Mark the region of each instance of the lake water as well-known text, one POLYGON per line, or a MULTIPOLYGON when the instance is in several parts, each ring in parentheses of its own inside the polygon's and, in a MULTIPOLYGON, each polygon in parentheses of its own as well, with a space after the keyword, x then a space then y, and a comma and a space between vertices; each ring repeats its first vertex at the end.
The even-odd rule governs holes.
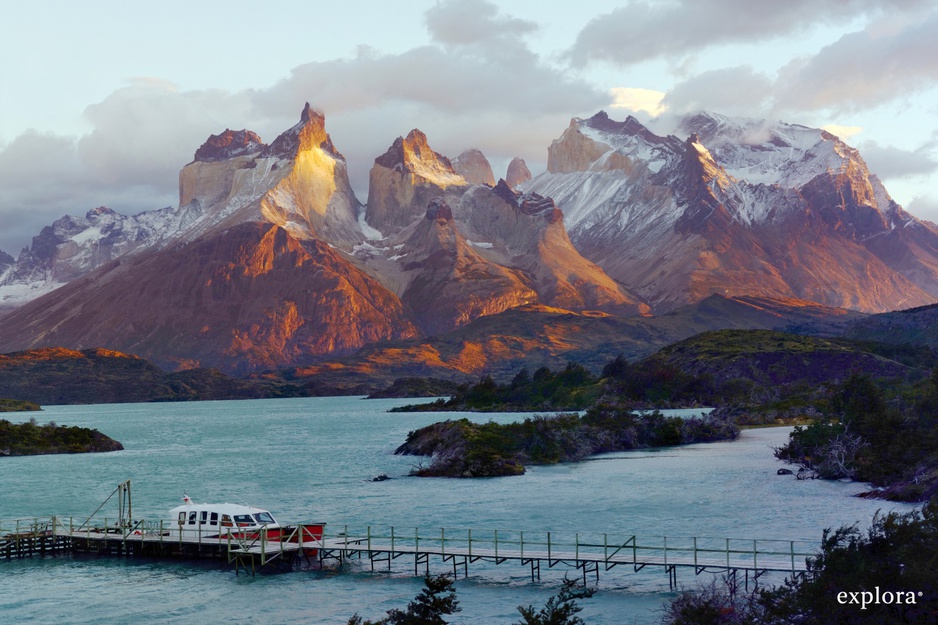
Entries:
MULTIPOLYGON (((909 506, 852 497, 863 485, 778 476, 771 448, 785 442, 789 428, 745 430, 736 441, 602 455, 582 463, 530 468, 524 476, 475 480, 413 478, 406 475, 417 458, 392 455, 411 430, 445 418, 508 421, 524 418, 519 414, 387 413, 387 409, 412 400, 364 400, 360 398, 309 398, 305 399, 47 407, 42 414, 15 413, 7 418, 96 428, 124 443, 125 451, 113 453, 0 458, 0 519, 53 515, 87 517, 123 480, 132 479, 134 517, 159 519, 187 493, 197 502, 245 502, 271 510, 281 522, 324 521, 332 528, 369 525, 403 530, 457 528, 679 536, 820 540, 822 529, 857 523, 865 529, 877 511, 910 510, 909 506), (393 479, 372 483, 370 477, 385 472, 393 479)), ((218 564, 60 557, 0 562, 0 621, 18 623, 93 624, 207 623, 344 624, 354 612, 375 620, 392 608, 404 608, 423 586, 404 557, 395 563, 392 572, 371 572, 366 560, 341 571, 308 571, 247 577, 218 564)), ((468 577, 455 584, 462 609, 453 622, 472 624, 513 623, 519 619, 517 605, 542 605, 575 570, 543 567, 541 581, 532 584, 529 569, 516 562, 499 565, 470 564, 468 577)), ((657 623, 661 604, 672 595, 662 569, 646 569, 636 574, 622 567, 601 573, 596 596, 580 602, 587 624, 657 623)), ((687 587, 712 578, 679 569, 678 582, 687 587)), ((452 565, 431 559, 431 573, 452 572, 452 565)))

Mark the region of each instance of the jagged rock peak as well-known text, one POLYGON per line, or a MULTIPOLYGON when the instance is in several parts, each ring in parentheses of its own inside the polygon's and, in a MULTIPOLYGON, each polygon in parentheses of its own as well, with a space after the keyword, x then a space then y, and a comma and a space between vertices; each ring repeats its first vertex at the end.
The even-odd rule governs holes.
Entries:
POLYGON ((413 129, 405 137, 398 137, 386 153, 375 160, 376 165, 403 172, 405 171, 419 176, 441 187, 466 184, 466 180, 456 172, 450 160, 430 148, 426 135, 418 129, 413 129))
POLYGON ((118 215, 115 211, 105 206, 99 206, 99 207, 91 209, 86 213, 86 217, 89 221, 94 220, 99 217, 105 215, 109 216, 118 215))
POLYGON ((509 186, 513 188, 532 179, 532 175, 523 159, 519 157, 515 157, 511 161, 508 166, 505 180, 509 186))
POLYGON ((508 203, 517 207, 524 213, 530 215, 543 215, 546 221, 552 224, 562 221, 564 215, 551 198, 542 196, 536 193, 522 193, 511 188, 504 179, 500 179, 494 188, 494 193, 508 203))
POLYGON ((429 202, 425 217, 428 220, 435 220, 442 224, 453 220, 453 214, 451 208, 444 200, 437 198, 429 202))
POLYGON ((336 159, 344 160, 344 156, 336 149, 325 129, 325 115, 311 107, 307 101, 301 114, 300 122, 280 135, 261 154, 266 157, 292 158, 302 151, 319 148, 328 153, 336 159))
POLYGON ((587 120, 580 120, 574 119, 573 123, 578 122, 603 133, 614 135, 623 135, 630 136, 640 134, 649 133, 648 129, 639 121, 634 117, 629 114, 624 121, 620 122, 612 120, 604 110, 601 110, 587 120))
POLYGON ((240 156, 255 154, 259 152, 265 147, 257 133, 247 130, 234 131, 228 129, 217 135, 211 135, 205 143, 195 152, 194 161, 210 162, 226 160, 240 156))
POLYGON ((475 148, 471 148, 464 151, 451 162, 455 172, 461 176, 470 184, 485 184, 493 187, 495 183, 494 175, 490 163, 481 151, 475 148))

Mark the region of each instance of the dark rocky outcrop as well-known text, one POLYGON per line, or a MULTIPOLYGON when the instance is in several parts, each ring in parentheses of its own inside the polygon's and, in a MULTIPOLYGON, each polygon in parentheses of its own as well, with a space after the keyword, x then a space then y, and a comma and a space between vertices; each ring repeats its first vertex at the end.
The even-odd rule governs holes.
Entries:
POLYGON ((259 152, 265 147, 257 133, 247 130, 233 131, 228 129, 217 135, 211 135, 194 154, 194 161, 212 162, 231 159, 236 157, 260 153, 259 152))

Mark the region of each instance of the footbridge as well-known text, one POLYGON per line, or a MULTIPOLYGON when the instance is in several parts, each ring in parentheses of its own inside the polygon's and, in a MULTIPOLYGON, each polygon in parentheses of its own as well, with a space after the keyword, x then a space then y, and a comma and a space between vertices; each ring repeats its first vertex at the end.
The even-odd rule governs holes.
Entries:
POLYGON ((529 570, 532 581, 540 579, 542 570, 565 567, 582 575, 584 581, 616 568, 637 572, 650 567, 666 572, 671 588, 676 587, 679 568, 698 574, 717 571, 735 577, 744 575, 746 585, 767 572, 777 572, 797 577, 808 572, 807 559, 817 555, 821 541, 771 539, 645 536, 604 533, 485 529, 353 526, 328 527, 323 523, 303 523, 245 533, 233 530, 223 533, 184 532, 178 525, 161 521, 119 519, 80 523, 70 517, 49 517, 0 522, 0 559, 10 560, 33 556, 85 553, 101 557, 204 558, 224 560, 236 570, 252 573, 267 567, 290 571, 300 559, 317 567, 336 567, 352 560, 367 562, 372 570, 392 570, 395 564, 411 567, 415 575, 430 574, 431 559, 451 569, 454 576, 468 576, 471 563, 517 564, 529 570))

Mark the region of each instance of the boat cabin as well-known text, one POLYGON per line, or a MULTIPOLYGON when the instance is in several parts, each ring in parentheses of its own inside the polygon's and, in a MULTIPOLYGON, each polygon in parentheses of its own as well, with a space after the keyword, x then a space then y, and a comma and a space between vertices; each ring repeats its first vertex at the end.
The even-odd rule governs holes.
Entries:
POLYGON ((281 527, 269 511, 245 505, 225 503, 221 504, 194 503, 187 495, 184 499, 184 504, 169 511, 171 522, 184 532, 195 531, 201 534, 224 534, 229 528, 241 530, 255 530, 264 527, 271 529, 281 527))

